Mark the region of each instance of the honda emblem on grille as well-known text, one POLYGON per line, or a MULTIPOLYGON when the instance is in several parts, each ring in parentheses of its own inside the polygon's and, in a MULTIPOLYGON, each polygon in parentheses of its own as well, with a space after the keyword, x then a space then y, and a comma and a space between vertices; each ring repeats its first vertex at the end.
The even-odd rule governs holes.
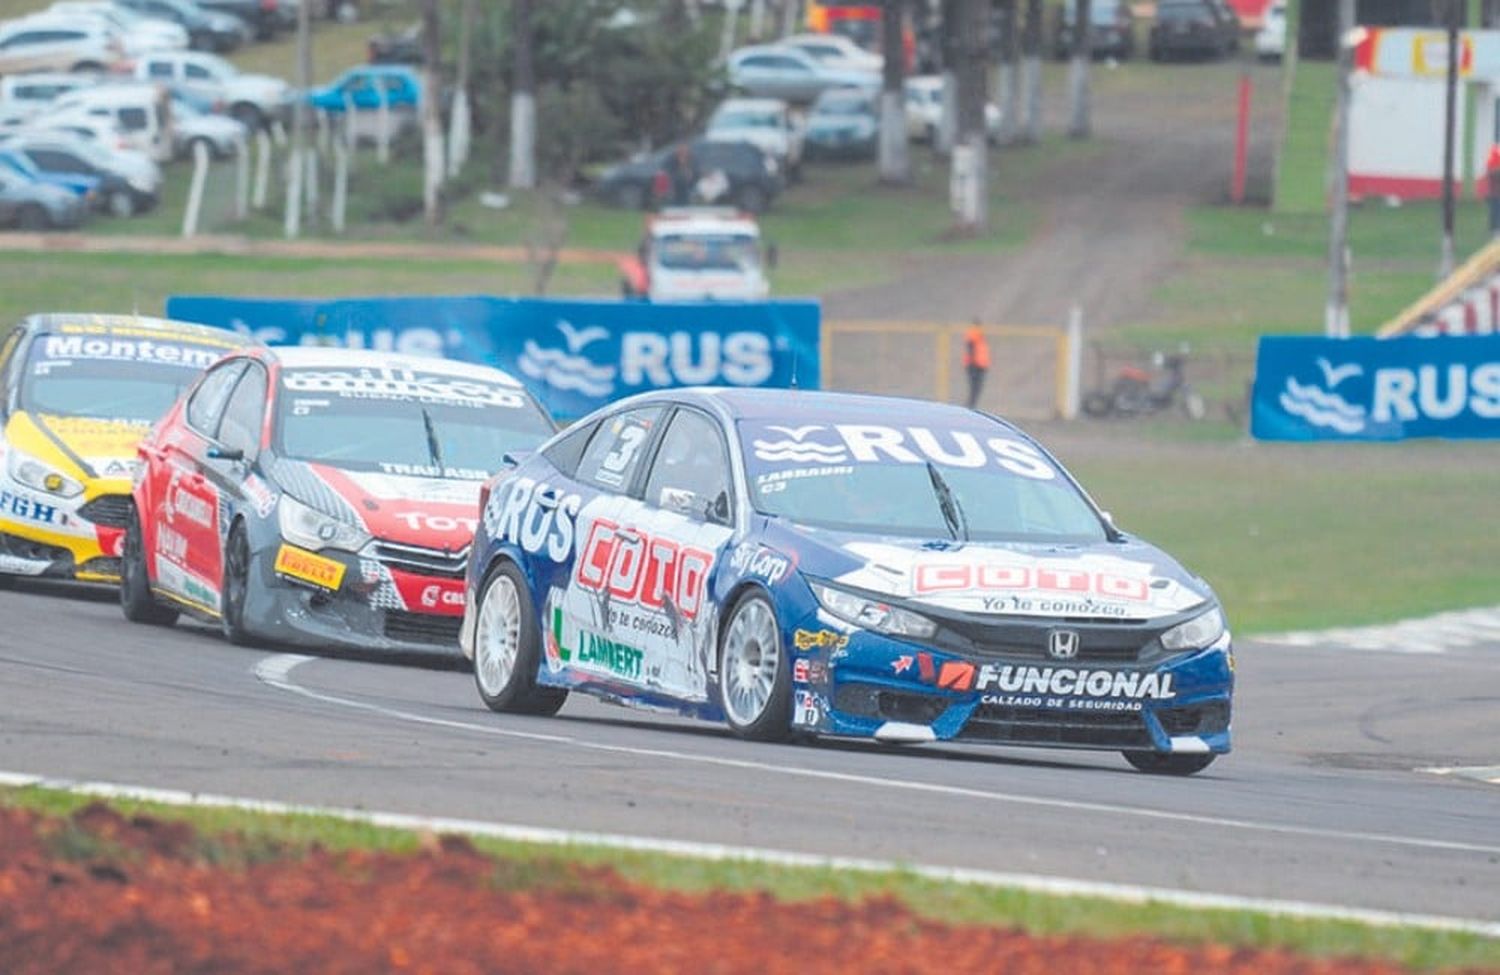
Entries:
POLYGON ((1048 642, 1047 651, 1050 658, 1057 660, 1070 660, 1078 656, 1080 639, 1079 632, 1070 630, 1051 630, 1048 635, 1048 642))

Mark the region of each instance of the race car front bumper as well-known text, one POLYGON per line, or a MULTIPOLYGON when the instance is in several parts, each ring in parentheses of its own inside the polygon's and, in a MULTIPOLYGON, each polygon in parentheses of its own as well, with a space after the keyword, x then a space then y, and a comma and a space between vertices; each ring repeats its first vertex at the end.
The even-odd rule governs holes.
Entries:
POLYGON ((276 641, 303 647, 331 647, 458 659, 462 579, 394 572, 372 558, 342 552, 300 553, 300 561, 292 565, 276 556, 291 546, 275 546, 252 560, 256 594, 247 604, 247 623, 257 634, 276 641), (315 567, 327 561, 343 567, 336 575, 319 576, 315 567))
POLYGON ((118 583, 120 576, 120 557, 125 522, 130 506, 129 484, 90 484, 84 495, 71 499, 44 497, 0 475, 0 573, 91 582, 118 583))
POLYGON ((962 741, 975 743, 1170 753, 1227 753, 1231 748, 1230 722, 1233 684, 1233 650, 1227 633, 1210 647, 1164 656, 1139 664, 1082 660, 1063 662, 1025 657, 964 657, 849 626, 823 612, 788 634, 793 649, 794 723, 801 731, 900 742, 962 741))

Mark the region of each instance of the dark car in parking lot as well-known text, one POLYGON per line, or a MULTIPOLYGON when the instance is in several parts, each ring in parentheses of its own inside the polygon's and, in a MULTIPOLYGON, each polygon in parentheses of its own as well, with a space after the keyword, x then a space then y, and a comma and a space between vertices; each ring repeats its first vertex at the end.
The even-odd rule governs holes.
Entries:
MULTIPOLYGON (((1090 44, 1093 57, 1106 56, 1128 61, 1135 54, 1135 20, 1129 4, 1120 0, 1095 0, 1090 9, 1090 44)), ((1075 42, 1076 7, 1072 2, 1061 5, 1054 37, 1054 57, 1063 61, 1072 55, 1075 42)))
POLYGON ((258 39, 272 39, 286 25, 281 12, 279 0, 196 0, 199 7, 205 11, 228 14, 239 18, 249 25, 258 39))
POLYGON ((191 49, 222 53, 233 50, 252 39, 252 31, 247 23, 234 15, 201 9, 190 0, 115 0, 116 4, 138 14, 178 24, 187 31, 191 49))
POLYGON ((776 160, 748 142, 713 142, 700 137, 684 142, 674 143, 655 152, 616 164, 606 169, 595 183, 594 193, 602 201, 631 209, 644 209, 662 201, 658 188, 669 161, 682 145, 687 145, 699 177, 699 188, 718 191, 697 202, 732 204, 747 212, 758 213, 768 208, 783 187, 783 175, 776 160))
POLYGON ((1150 30, 1148 49, 1150 59, 1158 61, 1179 57, 1200 57, 1221 58, 1238 50, 1241 26, 1237 17, 1227 4, 1214 0, 1166 0, 1157 5, 1156 18, 1150 30))

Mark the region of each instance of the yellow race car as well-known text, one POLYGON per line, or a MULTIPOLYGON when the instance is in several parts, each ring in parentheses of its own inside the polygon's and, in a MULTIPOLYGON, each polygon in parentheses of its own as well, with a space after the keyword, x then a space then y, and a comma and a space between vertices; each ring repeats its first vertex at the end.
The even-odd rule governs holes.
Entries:
POLYGON ((0 585, 13 575, 54 577, 96 582, 118 582, 123 530, 130 510, 133 476, 138 469, 137 446, 152 424, 170 408, 181 391, 224 353, 247 344, 247 339, 227 330, 131 315, 39 314, 29 317, 0 338, 0 560, 0 585))

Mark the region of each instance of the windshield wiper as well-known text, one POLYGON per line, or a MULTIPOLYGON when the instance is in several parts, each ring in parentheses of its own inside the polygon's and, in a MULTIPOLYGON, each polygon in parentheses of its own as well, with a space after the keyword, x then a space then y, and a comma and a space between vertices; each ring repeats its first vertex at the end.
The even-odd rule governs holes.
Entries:
POLYGON ((946 481, 933 463, 928 460, 926 467, 942 514, 953 537, 965 541, 969 540, 969 527, 965 514, 946 481))
POLYGON ((426 435, 427 445, 431 460, 440 473, 446 469, 443 459, 441 448, 432 419, 427 409, 423 407, 421 411, 426 435))

